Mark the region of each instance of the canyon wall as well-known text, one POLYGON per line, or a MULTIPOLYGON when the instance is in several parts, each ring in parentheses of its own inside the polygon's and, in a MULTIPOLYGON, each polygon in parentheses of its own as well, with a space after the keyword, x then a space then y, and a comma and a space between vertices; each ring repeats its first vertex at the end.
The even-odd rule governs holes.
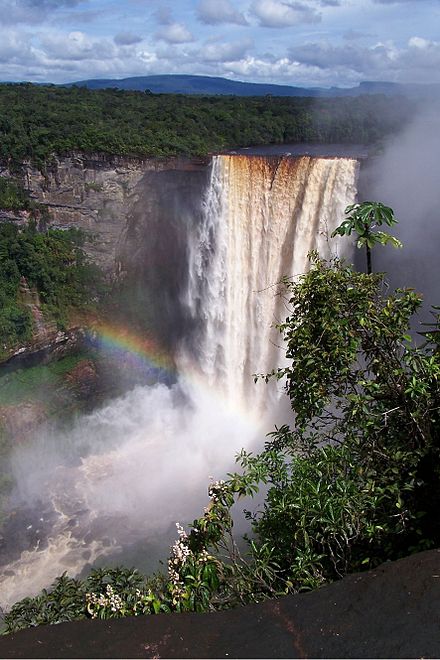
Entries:
MULTIPOLYGON (((182 215, 196 217, 210 159, 155 158, 145 159, 99 155, 73 154, 67 157, 55 157, 43 172, 26 162, 22 168, 23 183, 32 199, 47 207, 48 219, 43 221, 41 229, 47 226, 64 230, 75 228, 84 231, 86 239, 84 248, 91 261, 98 265, 112 284, 125 281, 131 295, 120 298, 123 302, 121 312, 135 318, 141 309, 154 309, 145 299, 145 289, 152 290, 162 287, 164 304, 154 314, 169 317, 175 309, 171 301, 183 276, 181 255, 185 252, 185 230, 182 223, 182 215), (157 235, 162 237, 158 251, 157 235)), ((72 319, 66 332, 61 332, 55 328, 52 320, 44 317, 36 299, 29 303, 34 321, 33 339, 26 345, 12 349, 6 360, 8 369, 31 365, 42 360, 63 356, 83 340, 83 319, 72 319)), ((0 210, 0 222, 11 221, 19 225, 25 225, 29 219, 29 211, 16 212, 0 210)), ((156 320, 156 325, 167 326, 171 324, 156 320)), ((8 175, 7 170, 0 168, 0 175, 8 175)), ((140 315, 144 321, 146 316, 140 311, 140 315)))
POLYGON ((33 199, 48 206, 51 227, 65 229, 75 227, 83 230, 89 235, 85 248, 91 259, 111 276, 114 272, 117 248, 122 231, 133 207, 145 193, 149 176, 164 172, 183 171, 196 171, 207 167, 208 159, 141 159, 115 156, 75 154, 67 157, 55 157, 44 173, 29 164, 24 164, 24 182, 33 199))

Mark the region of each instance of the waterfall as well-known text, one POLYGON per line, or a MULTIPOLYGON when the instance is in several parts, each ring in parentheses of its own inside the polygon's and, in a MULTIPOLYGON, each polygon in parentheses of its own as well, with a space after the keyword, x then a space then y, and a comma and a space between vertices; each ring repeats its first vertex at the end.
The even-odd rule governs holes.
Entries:
MULTIPOLYGON (((156 306, 178 306, 177 294, 184 299, 178 318, 190 317, 190 342, 178 357, 179 374, 174 385, 139 386, 90 414, 76 419, 73 429, 40 428, 29 446, 17 444, 10 465, 16 481, 14 512, 8 519, 4 534, 7 544, 0 544, 0 607, 8 608, 16 599, 39 592, 65 570, 72 576, 81 572, 87 563, 130 563, 145 569, 144 564, 160 547, 162 559, 167 553, 177 520, 185 523, 198 515, 210 475, 220 478, 233 467, 233 456, 243 447, 250 450, 271 427, 262 420, 270 390, 263 382, 254 388, 252 373, 269 371, 280 362, 279 336, 272 326, 287 315, 276 287, 283 275, 292 276, 305 272, 308 251, 316 247, 324 257, 338 250, 338 241, 327 237, 344 216, 345 206, 355 200, 357 160, 332 158, 287 158, 236 156, 214 156, 199 214, 199 199, 190 199, 197 213, 183 213, 191 205, 173 204, 181 212, 180 224, 175 215, 165 216, 166 204, 161 202, 146 224, 151 288, 156 306), (159 285, 160 277, 174 280, 165 293, 159 285), (172 257, 164 261, 168 249, 172 257)), ((156 191, 144 193, 151 203, 156 191)), ((191 194, 182 186, 182 196, 191 194)), ((139 283, 148 288, 141 276, 139 283)))
POLYGON ((277 285, 283 276, 293 277, 304 272, 308 267, 307 253, 316 248, 323 257, 338 253, 339 241, 328 237, 343 218, 345 207, 355 200, 358 162, 349 158, 273 157, 224 155, 213 157, 210 180, 203 202, 203 219, 189 245, 189 278, 185 299, 192 316, 199 321, 199 331, 193 352, 203 379, 209 386, 218 389, 227 400, 262 409, 269 393, 264 388, 252 389, 254 373, 268 373, 279 363, 279 335, 272 326, 286 317, 282 298, 277 294, 277 285))

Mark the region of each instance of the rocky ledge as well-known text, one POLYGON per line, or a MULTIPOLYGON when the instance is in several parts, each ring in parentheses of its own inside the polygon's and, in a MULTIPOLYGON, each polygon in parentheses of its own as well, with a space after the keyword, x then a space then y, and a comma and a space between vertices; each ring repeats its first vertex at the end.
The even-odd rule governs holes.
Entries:
POLYGON ((80 327, 72 327, 63 331, 55 329, 36 339, 13 350, 7 358, 0 362, 0 375, 21 368, 29 367, 59 359, 75 351, 79 351, 85 342, 86 332, 84 328, 80 327))
POLYGON ((89 620, 29 629, 0 639, 0 656, 12 658, 440 658, 440 550, 432 550, 397 561, 387 563, 372 571, 352 575, 314 592, 267 601, 261 604, 208 614, 172 614, 100 621, 89 620))

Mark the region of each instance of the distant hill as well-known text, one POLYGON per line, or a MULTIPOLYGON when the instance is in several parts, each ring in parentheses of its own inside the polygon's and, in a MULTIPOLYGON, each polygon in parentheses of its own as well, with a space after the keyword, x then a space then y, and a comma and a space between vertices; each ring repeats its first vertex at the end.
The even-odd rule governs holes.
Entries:
POLYGON ((397 95, 440 98, 440 85, 404 84, 384 82, 361 82, 358 86, 351 88, 306 88, 294 86, 244 82, 231 80, 219 77, 188 75, 152 75, 119 79, 92 79, 73 82, 65 86, 78 86, 96 89, 115 88, 125 90, 150 91, 154 93, 215 95, 256 96, 270 95, 284 97, 322 97, 355 96, 366 94, 383 94, 391 96, 397 95))

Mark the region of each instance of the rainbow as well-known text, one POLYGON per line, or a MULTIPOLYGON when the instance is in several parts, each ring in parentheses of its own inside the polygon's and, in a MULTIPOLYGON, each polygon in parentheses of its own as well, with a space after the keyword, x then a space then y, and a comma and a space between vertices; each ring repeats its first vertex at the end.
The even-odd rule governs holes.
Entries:
POLYGON ((229 401, 219 389, 208 384, 198 368, 188 360, 184 360, 177 371, 176 362, 168 350, 155 338, 151 335, 146 333, 138 334, 131 328, 113 323, 107 323, 92 324, 87 333, 90 345, 108 354, 110 358, 129 368, 140 369, 166 383, 170 384, 179 379, 181 383, 190 386, 191 390, 197 391, 202 398, 213 400, 225 410, 239 415, 245 421, 256 429, 261 427, 262 420, 261 416, 243 406, 237 401, 229 401))
POLYGON ((94 346, 125 362, 129 362, 129 356, 141 367, 150 370, 160 370, 175 375, 176 371, 175 363, 169 352, 152 335, 146 334, 141 335, 126 327, 121 325, 106 323, 92 326, 89 330, 88 335, 89 343, 94 346))

